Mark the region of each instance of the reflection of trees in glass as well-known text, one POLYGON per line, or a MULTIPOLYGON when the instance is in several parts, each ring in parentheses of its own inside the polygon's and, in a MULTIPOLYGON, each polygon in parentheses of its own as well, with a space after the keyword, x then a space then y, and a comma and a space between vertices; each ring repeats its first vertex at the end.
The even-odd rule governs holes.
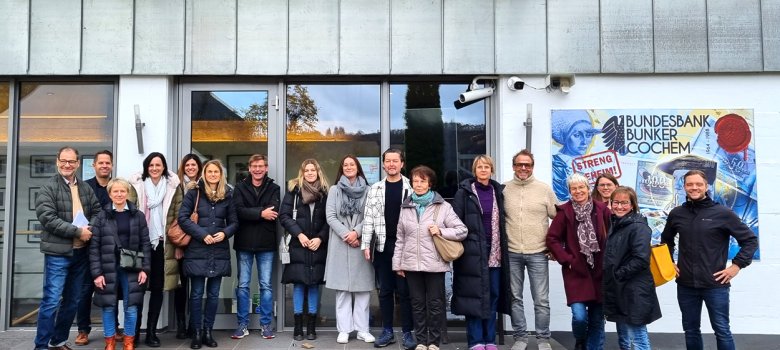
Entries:
POLYGON ((405 138, 405 150, 408 170, 418 165, 426 165, 433 169, 439 178, 443 175, 444 153, 444 143, 443 136, 444 128, 440 103, 439 84, 433 83, 409 83, 406 95, 406 109, 404 117, 406 123, 405 138))
POLYGON ((254 103, 250 104, 248 108, 244 108, 239 111, 240 116, 248 123, 252 124, 252 128, 257 136, 263 136, 267 135, 268 127, 268 103, 266 99, 266 103, 262 104, 254 103))
POLYGON ((287 129, 288 133, 294 133, 299 134, 311 132, 316 132, 316 127, 318 123, 317 112, 318 114, 318 108, 308 92, 308 88, 298 84, 288 87, 287 92, 286 115, 287 113, 287 129))

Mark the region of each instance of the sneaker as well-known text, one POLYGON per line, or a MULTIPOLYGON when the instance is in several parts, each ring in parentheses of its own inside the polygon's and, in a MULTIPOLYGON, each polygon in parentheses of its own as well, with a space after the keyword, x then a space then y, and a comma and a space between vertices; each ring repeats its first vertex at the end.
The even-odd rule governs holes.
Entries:
POLYGON ((361 340, 367 343, 372 343, 375 341, 375 337, 368 332, 358 332, 357 335, 357 339, 360 340, 361 340))
POLYGON ((417 346, 416 344, 415 350, 427 350, 428 348, 428 347, 422 344, 418 344, 417 346))
POLYGON ((405 350, 410 350, 415 349, 416 345, 416 341, 414 337, 411 332, 404 332, 403 334, 403 338, 402 345, 405 350))
POLYGON ((242 324, 238 326, 238 327, 235 331, 231 336, 232 339, 241 339, 248 335, 249 335, 249 330, 248 332, 247 326, 242 324))
POLYGON ((527 346, 527 340, 523 339, 517 339, 514 344, 511 348, 511 350, 526 350, 527 346))
POLYGON ((267 325, 261 325, 261 329, 262 337, 265 339, 271 339, 275 338, 275 334, 274 333, 271 325, 269 324, 265 324, 267 325))
POLYGON ((349 337, 349 333, 343 332, 339 332, 337 339, 337 343, 341 344, 345 344, 348 343, 349 337))
POLYGON ((498 350, 498 347, 494 344, 489 344, 491 343, 484 345, 484 350, 498 350))
POLYGON ((78 334, 75 340, 75 344, 79 346, 84 346, 89 344, 89 338, 88 340, 89 333, 82 331, 78 331, 78 334))
POLYGON ((396 342, 396 341, 393 330, 391 329, 384 329, 382 333, 378 339, 374 342, 374 346, 375 348, 379 348, 387 346, 396 342))
POLYGON ((477 344, 469 348, 469 350, 485 350, 485 345, 483 344, 477 344))
POLYGON ((552 348, 550 344, 549 339, 538 339, 538 349, 541 350, 552 350, 552 348))
POLYGON ((427 347, 427 350, 440 350, 440 348, 436 345, 435 345, 432 344, 427 347))

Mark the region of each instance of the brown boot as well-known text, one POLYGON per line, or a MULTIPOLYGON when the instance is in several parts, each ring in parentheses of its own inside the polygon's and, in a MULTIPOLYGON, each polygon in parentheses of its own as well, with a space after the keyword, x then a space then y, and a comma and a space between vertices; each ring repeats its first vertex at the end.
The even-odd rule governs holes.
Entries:
POLYGON ((111 337, 105 337, 105 350, 115 350, 116 341, 114 336, 111 337))
POLYGON ((134 342, 134 337, 125 335, 123 343, 123 350, 133 350, 135 349, 134 342))

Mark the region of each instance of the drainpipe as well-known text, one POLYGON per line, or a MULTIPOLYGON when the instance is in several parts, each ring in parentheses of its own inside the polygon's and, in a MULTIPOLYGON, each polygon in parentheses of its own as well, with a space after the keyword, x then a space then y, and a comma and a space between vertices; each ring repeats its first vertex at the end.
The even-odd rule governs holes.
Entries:
POLYGON ((526 128, 526 149, 531 152, 532 138, 532 104, 528 102, 527 107, 527 115, 526 120, 523 124, 526 128))

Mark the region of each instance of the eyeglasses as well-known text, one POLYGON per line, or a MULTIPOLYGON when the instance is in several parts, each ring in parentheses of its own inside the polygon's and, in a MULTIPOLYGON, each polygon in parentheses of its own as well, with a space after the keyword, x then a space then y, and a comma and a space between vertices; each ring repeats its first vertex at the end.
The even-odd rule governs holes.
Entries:
POLYGON ((627 201, 613 201, 612 204, 612 206, 621 207, 630 206, 631 204, 631 202, 627 201))
POLYGON ((597 185, 597 187, 604 188, 608 188, 615 187, 615 185, 611 182, 607 182, 609 183, 602 183, 597 185))
POLYGON ((63 164, 67 164, 73 166, 77 165, 80 162, 77 160, 70 160, 58 159, 58 163, 59 162, 63 164))
POLYGON ((513 166, 519 168, 533 168, 533 164, 531 163, 513 163, 513 166))

